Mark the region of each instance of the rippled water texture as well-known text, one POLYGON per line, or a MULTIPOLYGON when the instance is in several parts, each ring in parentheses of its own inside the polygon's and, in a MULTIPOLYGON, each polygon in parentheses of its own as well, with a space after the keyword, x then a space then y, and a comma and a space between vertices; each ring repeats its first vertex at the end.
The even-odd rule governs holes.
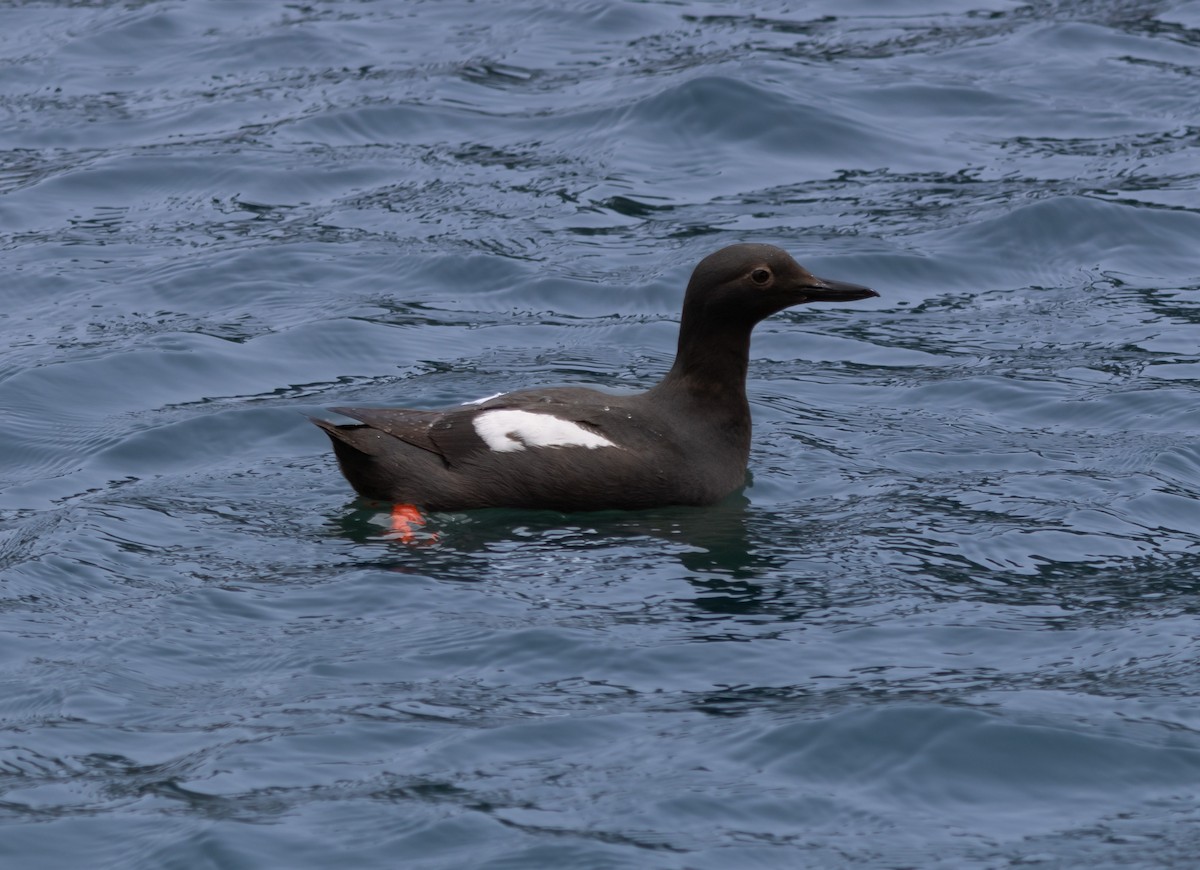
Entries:
POLYGON ((1200 852, 1200 392, 1200 2, 514 2, 5 2, 0 11, 0 865, 35 868, 667 868, 1192 866, 1200 852), (683 284, 698 258, 734 240, 779 243, 817 274, 875 286, 881 299, 785 312, 757 331, 749 383, 756 423, 751 486, 714 509, 590 515, 493 511, 433 516, 438 541, 417 547, 386 540, 379 508, 354 501, 310 415, 332 404, 448 405, 512 388, 569 383, 644 389, 670 365, 683 284))

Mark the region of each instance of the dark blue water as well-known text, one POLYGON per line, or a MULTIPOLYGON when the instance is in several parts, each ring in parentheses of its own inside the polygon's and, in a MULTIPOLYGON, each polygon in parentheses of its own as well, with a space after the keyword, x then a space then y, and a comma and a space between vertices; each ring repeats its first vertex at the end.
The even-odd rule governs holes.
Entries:
POLYGON ((0 864, 35 868, 456 868, 1193 867, 1200 842, 1200 2, 580 2, 576 3, 133 1, 0 4, 0 864), (387 540, 380 510, 354 500, 308 414, 336 404, 448 405, 512 388, 571 383, 643 389, 670 364, 683 284, 697 259, 735 240, 779 243, 816 273, 877 287, 880 300, 786 312, 757 330, 749 383, 756 424, 751 486, 717 508, 589 515, 496 511, 433 516, 438 542, 414 547, 387 540))

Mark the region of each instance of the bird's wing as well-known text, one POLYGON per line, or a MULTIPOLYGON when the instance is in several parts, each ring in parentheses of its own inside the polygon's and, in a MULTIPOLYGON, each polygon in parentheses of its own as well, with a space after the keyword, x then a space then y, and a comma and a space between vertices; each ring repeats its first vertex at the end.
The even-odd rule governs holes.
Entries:
POLYGON ((434 453, 451 467, 477 454, 491 452, 501 454, 539 448, 638 448, 643 441, 659 437, 657 432, 644 430, 625 412, 612 407, 589 391, 567 394, 532 392, 500 397, 472 406, 462 406, 440 411, 424 411, 408 409, 338 408, 334 410, 418 448, 434 453))

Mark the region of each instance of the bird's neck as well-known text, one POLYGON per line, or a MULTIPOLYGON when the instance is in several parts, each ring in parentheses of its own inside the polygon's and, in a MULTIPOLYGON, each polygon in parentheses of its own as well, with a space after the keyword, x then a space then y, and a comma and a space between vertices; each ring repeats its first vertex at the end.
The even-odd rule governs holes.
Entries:
POLYGON ((748 365, 751 324, 742 329, 734 324, 689 316, 694 313, 685 308, 681 326, 677 353, 673 366, 661 382, 654 388, 654 392, 671 396, 706 409, 726 424, 744 421, 748 432, 749 412, 745 388, 748 365))

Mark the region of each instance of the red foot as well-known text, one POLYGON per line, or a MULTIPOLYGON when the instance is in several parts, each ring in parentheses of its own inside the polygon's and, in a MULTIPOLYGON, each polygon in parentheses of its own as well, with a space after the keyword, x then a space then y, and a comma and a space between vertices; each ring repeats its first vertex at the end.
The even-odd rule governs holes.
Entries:
POLYGON ((418 529, 426 524, 426 519, 417 506, 405 503, 392 505, 390 516, 390 531, 385 537, 398 540, 404 543, 430 543, 437 540, 437 533, 431 533, 418 537, 418 529))

